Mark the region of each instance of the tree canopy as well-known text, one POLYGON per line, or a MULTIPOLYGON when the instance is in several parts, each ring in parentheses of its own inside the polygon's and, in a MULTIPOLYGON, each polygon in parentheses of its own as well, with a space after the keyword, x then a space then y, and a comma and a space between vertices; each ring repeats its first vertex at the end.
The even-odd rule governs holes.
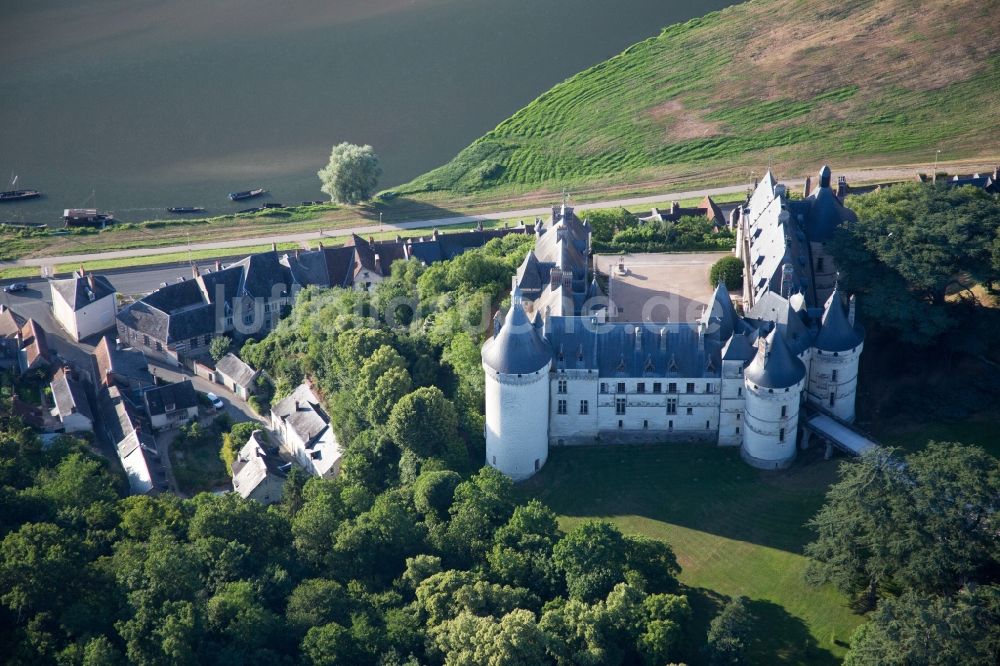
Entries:
POLYGON ((355 204, 371 199, 382 171, 378 158, 371 146, 367 145, 361 146, 344 142, 333 146, 328 164, 317 173, 322 183, 321 190, 330 196, 333 202, 348 204, 355 204))

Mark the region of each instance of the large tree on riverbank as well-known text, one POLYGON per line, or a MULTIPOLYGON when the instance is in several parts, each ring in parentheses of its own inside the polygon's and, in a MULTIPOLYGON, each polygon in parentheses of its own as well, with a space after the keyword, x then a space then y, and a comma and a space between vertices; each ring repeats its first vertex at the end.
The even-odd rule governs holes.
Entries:
POLYGON ((327 166, 316 172, 322 183, 321 190, 330 196, 332 201, 338 203, 355 204, 370 199, 374 193, 378 180, 382 172, 378 157, 370 145, 360 146, 344 142, 334 146, 327 166))

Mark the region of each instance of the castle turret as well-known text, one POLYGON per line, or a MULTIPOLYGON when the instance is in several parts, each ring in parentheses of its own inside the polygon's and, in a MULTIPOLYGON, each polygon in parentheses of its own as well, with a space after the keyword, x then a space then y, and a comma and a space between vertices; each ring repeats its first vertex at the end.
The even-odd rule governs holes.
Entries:
POLYGON ((848 423, 854 422, 859 359, 863 348, 864 330, 852 321, 839 286, 835 286, 834 291, 826 302, 820 329, 814 341, 808 391, 808 400, 848 423))
POLYGON ((750 465, 764 469, 776 469, 788 466, 795 457, 800 399, 806 375, 805 365, 791 350, 776 326, 768 336, 760 341, 756 354, 744 373, 744 388, 746 397, 743 440, 741 456, 750 465))
POLYGON ((482 348, 482 361, 485 373, 485 416, 486 462, 514 480, 522 480, 531 476, 544 465, 548 452, 549 374, 552 358, 551 349, 542 336, 542 331, 530 321, 523 307, 520 291, 514 288, 511 307, 504 322, 482 348))

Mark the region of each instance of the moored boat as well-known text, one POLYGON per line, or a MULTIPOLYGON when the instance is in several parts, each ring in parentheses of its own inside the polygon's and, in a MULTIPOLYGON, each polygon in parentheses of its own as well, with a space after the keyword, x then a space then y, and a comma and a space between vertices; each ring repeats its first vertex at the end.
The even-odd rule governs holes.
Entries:
POLYGON ((167 208, 168 212, 176 214, 182 214, 197 213, 204 212, 206 209, 203 207, 189 206, 179 206, 177 207, 171 207, 167 208))
POLYGON ((258 188, 252 190, 230 193, 228 196, 231 201, 236 201, 248 199, 260 196, 266 192, 263 188, 258 188))
POLYGON ((41 192, 36 190, 13 190, 9 191, 0 192, 0 202, 5 201, 15 201, 36 198, 41 196, 41 192))
POLYGON ((87 226, 102 227, 115 221, 113 214, 100 212, 95 209, 65 209, 63 219, 68 227, 83 226, 87 226))

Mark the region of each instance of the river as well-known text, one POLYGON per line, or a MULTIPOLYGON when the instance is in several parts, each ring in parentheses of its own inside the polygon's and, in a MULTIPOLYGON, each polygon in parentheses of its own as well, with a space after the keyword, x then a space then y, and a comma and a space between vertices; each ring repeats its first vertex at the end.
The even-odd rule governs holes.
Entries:
POLYGON ((385 171, 379 186, 392 187, 436 166, 555 83, 674 23, 729 5, 732 1, 630 0, 34 0, 29 2, 2 1, 0 32, 0 190, 16 174, 18 187, 43 190, 44 198, 18 204, 0 204, 0 221, 59 223, 63 207, 98 207, 125 221, 164 217, 166 206, 202 206, 215 215, 247 207, 227 200, 227 192, 264 186, 272 201, 290 203, 323 198, 315 172, 327 161, 331 145, 341 140, 374 145, 385 171))

